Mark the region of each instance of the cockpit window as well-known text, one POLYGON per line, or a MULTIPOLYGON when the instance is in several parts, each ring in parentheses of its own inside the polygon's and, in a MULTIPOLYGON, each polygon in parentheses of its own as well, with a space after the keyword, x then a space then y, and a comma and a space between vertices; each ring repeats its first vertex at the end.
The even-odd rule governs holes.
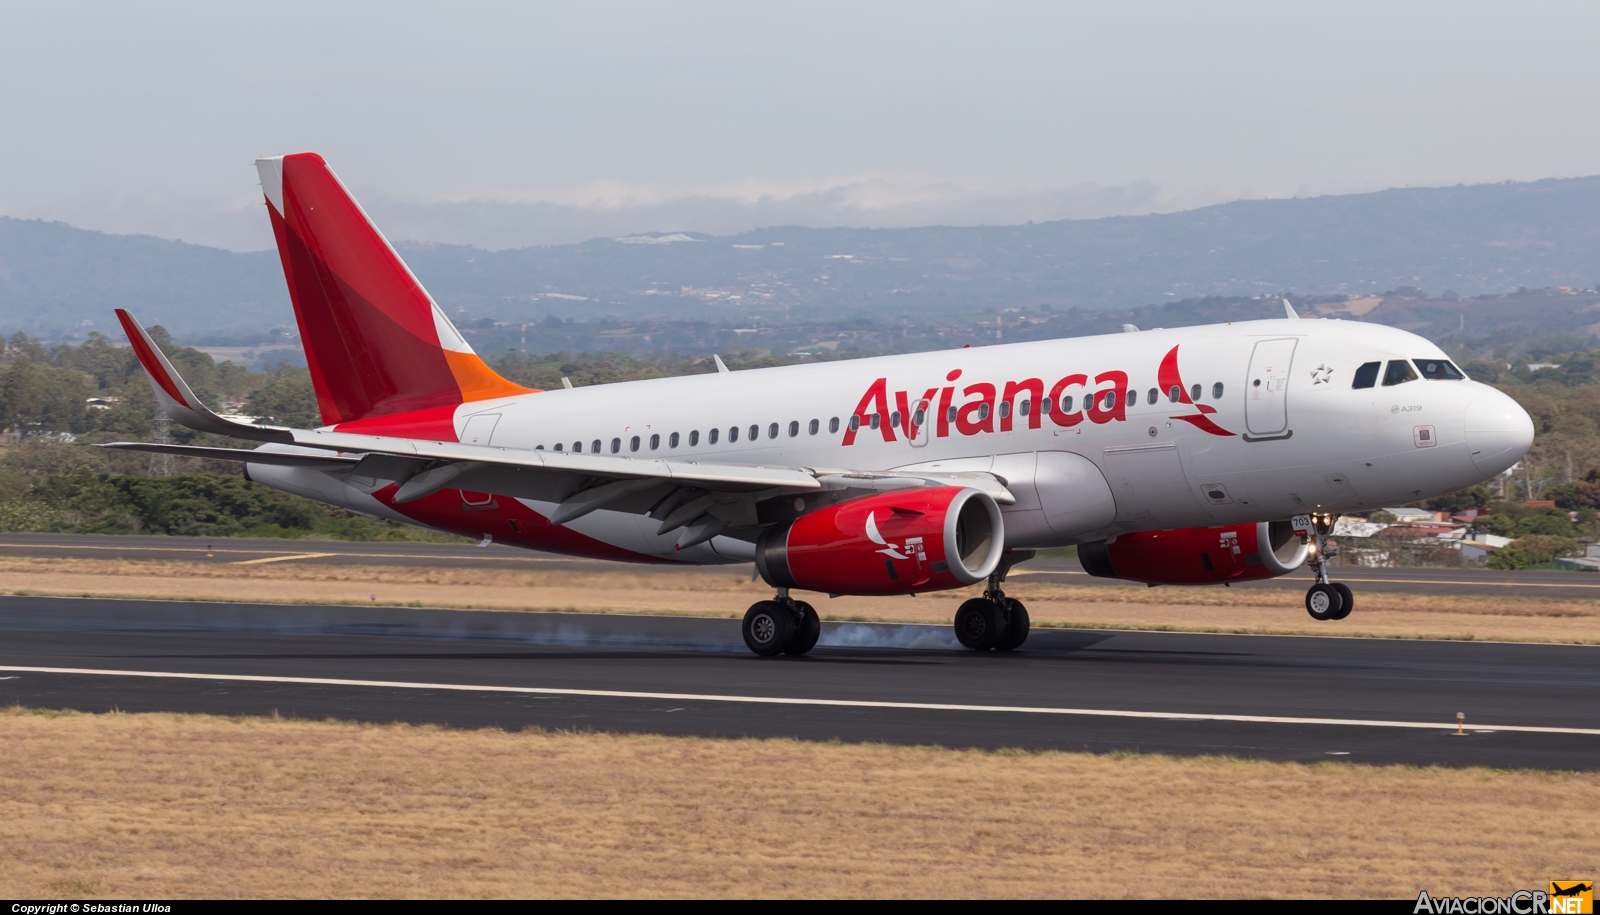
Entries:
POLYGON ((1449 361, 1440 359, 1415 359, 1414 362, 1425 380, 1464 380, 1465 375, 1449 361))
POLYGON ((1388 364, 1384 374, 1382 386, 1391 386, 1417 380, 1418 376, 1406 360, 1392 360, 1388 364))
POLYGON ((1362 365, 1355 371, 1352 388, 1356 389, 1371 388, 1376 384, 1378 373, 1381 367, 1381 362, 1370 362, 1362 365))

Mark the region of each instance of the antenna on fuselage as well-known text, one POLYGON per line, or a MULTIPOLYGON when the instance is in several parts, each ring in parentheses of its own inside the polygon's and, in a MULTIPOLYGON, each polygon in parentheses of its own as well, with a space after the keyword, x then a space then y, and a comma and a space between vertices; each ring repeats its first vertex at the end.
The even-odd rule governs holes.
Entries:
POLYGON ((1298 320, 1300 317, 1295 310, 1287 298, 1282 299, 1287 318, 1298 320))

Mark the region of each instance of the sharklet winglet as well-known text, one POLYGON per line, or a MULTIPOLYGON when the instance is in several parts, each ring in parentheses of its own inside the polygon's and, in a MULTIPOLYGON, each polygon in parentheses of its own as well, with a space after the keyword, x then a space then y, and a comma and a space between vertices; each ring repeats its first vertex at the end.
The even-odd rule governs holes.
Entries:
POLYGON ((172 420, 192 429, 254 440, 278 442, 293 442, 293 433, 286 428, 245 424, 223 419, 204 405, 178 373, 147 332, 127 310, 118 308, 115 312, 142 366, 149 377, 157 401, 172 420))

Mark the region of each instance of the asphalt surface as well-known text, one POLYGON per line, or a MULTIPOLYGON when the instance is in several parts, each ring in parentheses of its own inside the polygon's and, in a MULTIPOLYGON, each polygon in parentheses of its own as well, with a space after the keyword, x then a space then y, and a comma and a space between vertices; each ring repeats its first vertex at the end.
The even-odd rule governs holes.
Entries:
MULTIPOLYGON (((301 564, 383 566, 425 565, 454 568, 616 570, 616 562, 568 557, 493 544, 487 547, 459 544, 392 543, 295 540, 18 534, 0 534, 0 557, 74 558, 227 563, 291 562, 301 564)), ((1561 599, 1600 599, 1600 573, 1537 571, 1507 572, 1471 569, 1379 569, 1336 566, 1331 576, 1364 591, 1473 598, 1479 596, 1561 599)), ((1069 585, 1145 587, 1086 575, 1075 558, 1042 556, 1019 566, 1012 573, 1014 581, 1039 580, 1069 585)), ((1242 583, 1233 587, 1303 591, 1312 583, 1309 570, 1269 581, 1242 583)), ((656 565, 650 571, 672 574, 722 574, 719 567, 656 565)))
POLYGON ((822 646, 805 658, 759 659, 745 652, 734 620, 5 597, 0 604, 0 703, 91 711, 177 711, 436 723, 459 727, 550 728, 727 736, 779 736, 955 746, 1219 754, 1253 758, 1600 770, 1600 647, 1037 629, 1023 650, 1008 654, 963 652, 944 627, 825 623, 822 646), (1466 713, 1466 736, 1454 736, 1456 712, 1466 713))

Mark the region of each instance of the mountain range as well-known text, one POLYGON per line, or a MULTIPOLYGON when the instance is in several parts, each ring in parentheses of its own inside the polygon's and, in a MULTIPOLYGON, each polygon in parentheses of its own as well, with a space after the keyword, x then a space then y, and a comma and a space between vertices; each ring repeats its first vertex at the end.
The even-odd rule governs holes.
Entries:
MULTIPOLYGON (((1357 295, 1409 287, 1470 297, 1527 288, 1600 286, 1600 176, 1487 185, 1395 189, 1365 194, 1233 202, 1178 213, 1002 226, 874 229, 775 227, 728 236, 681 232, 497 251, 454 245, 396 243, 413 269, 450 314, 462 322, 667 317, 742 322, 824 317, 959 314, 1049 308, 1121 309, 1210 295, 1235 296, 1279 292, 1357 295)), ((293 323, 275 252, 238 253, 147 236, 109 235, 51 222, 0 217, 0 330, 68 340, 92 330, 114 334, 113 307, 130 307, 148 324, 165 324, 183 340, 251 333, 293 323)))

